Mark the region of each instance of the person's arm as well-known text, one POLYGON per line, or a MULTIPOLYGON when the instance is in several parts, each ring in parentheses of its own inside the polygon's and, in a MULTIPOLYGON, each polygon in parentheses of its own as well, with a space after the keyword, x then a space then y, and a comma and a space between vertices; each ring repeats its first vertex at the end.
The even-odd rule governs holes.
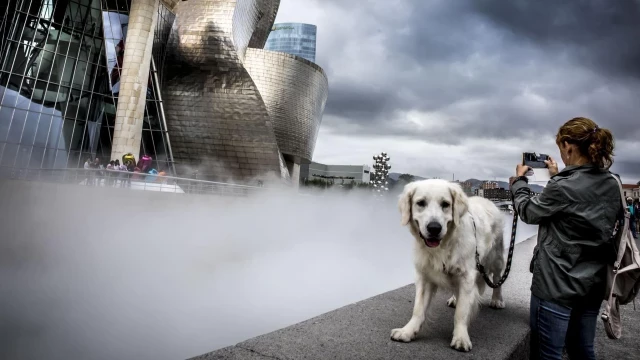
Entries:
POLYGON ((538 224, 544 220, 551 217, 563 209, 567 203, 564 199, 563 195, 556 181, 551 179, 541 193, 537 197, 532 197, 530 189, 527 182, 523 179, 518 179, 510 186, 514 197, 514 206, 522 221, 528 224, 538 224))

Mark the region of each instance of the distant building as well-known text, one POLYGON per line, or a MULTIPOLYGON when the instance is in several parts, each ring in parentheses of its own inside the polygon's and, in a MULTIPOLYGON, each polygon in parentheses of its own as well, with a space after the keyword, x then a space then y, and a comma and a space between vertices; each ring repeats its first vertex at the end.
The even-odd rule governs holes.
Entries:
POLYGON ((472 183, 469 181, 461 182, 457 180, 454 181, 454 182, 459 184, 460 185, 467 196, 472 196, 474 195, 474 191, 472 183))
POLYGON ((625 197, 631 197, 634 199, 640 199, 640 185, 634 184, 624 184, 622 185, 623 189, 623 192, 625 197))
POLYGON ((318 179, 326 181, 332 181, 336 184, 348 184, 353 182, 360 183, 368 183, 370 180, 370 167, 367 165, 327 165, 314 162, 307 164, 302 164, 300 168, 300 181, 308 181, 318 179))
POLYGON ((485 189, 498 189, 499 187, 498 183, 494 181, 484 181, 482 184, 482 188, 485 189))
POLYGON ((273 26, 266 43, 265 50, 282 52, 298 56, 315 63, 316 51, 316 38, 317 28, 315 25, 299 23, 280 23, 273 26))
POLYGON ((509 189, 499 188, 490 188, 488 189, 483 189, 483 197, 493 201, 511 201, 512 199, 511 192, 509 189))

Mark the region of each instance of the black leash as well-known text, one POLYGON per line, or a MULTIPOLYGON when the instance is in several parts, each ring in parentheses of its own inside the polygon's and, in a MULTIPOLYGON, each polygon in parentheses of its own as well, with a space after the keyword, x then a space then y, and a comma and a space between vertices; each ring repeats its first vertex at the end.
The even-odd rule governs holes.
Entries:
MULTIPOLYGON (((507 261, 504 273, 498 282, 494 284, 486 272, 484 267, 481 263, 479 254, 477 250, 477 244, 476 247, 476 251, 475 255, 476 261, 476 266, 477 270, 481 273, 487 285, 492 288, 496 288, 501 286, 506 280, 509 274, 511 266, 514 248, 515 246, 516 232, 518 220, 518 215, 514 205, 513 216, 512 231, 507 261)), ((475 225, 475 221, 472 216, 474 228, 474 237, 476 237, 476 243, 477 239, 475 225)))

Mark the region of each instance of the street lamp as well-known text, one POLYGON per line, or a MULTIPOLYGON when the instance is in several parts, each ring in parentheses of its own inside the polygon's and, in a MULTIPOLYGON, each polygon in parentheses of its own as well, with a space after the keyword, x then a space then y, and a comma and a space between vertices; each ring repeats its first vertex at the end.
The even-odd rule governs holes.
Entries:
POLYGON ((372 181, 373 190, 374 196, 383 196, 389 190, 388 185, 388 174, 391 167, 388 163, 390 159, 385 151, 378 155, 374 155, 373 158, 374 162, 373 166, 374 172, 374 177, 372 181))

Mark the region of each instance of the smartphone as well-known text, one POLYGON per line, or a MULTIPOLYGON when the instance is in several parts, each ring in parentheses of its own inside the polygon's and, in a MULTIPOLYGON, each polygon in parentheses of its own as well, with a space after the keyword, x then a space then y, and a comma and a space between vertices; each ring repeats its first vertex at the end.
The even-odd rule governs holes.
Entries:
POLYGON ((537 154, 534 152, 523 152, 523 165, 526 165, 530 167, 529 171, 526 175, 530 181, 535 182, 545 182, 550 180, 550 174, 547 166, 545 162, 550 157, 546 154, 537 154))

